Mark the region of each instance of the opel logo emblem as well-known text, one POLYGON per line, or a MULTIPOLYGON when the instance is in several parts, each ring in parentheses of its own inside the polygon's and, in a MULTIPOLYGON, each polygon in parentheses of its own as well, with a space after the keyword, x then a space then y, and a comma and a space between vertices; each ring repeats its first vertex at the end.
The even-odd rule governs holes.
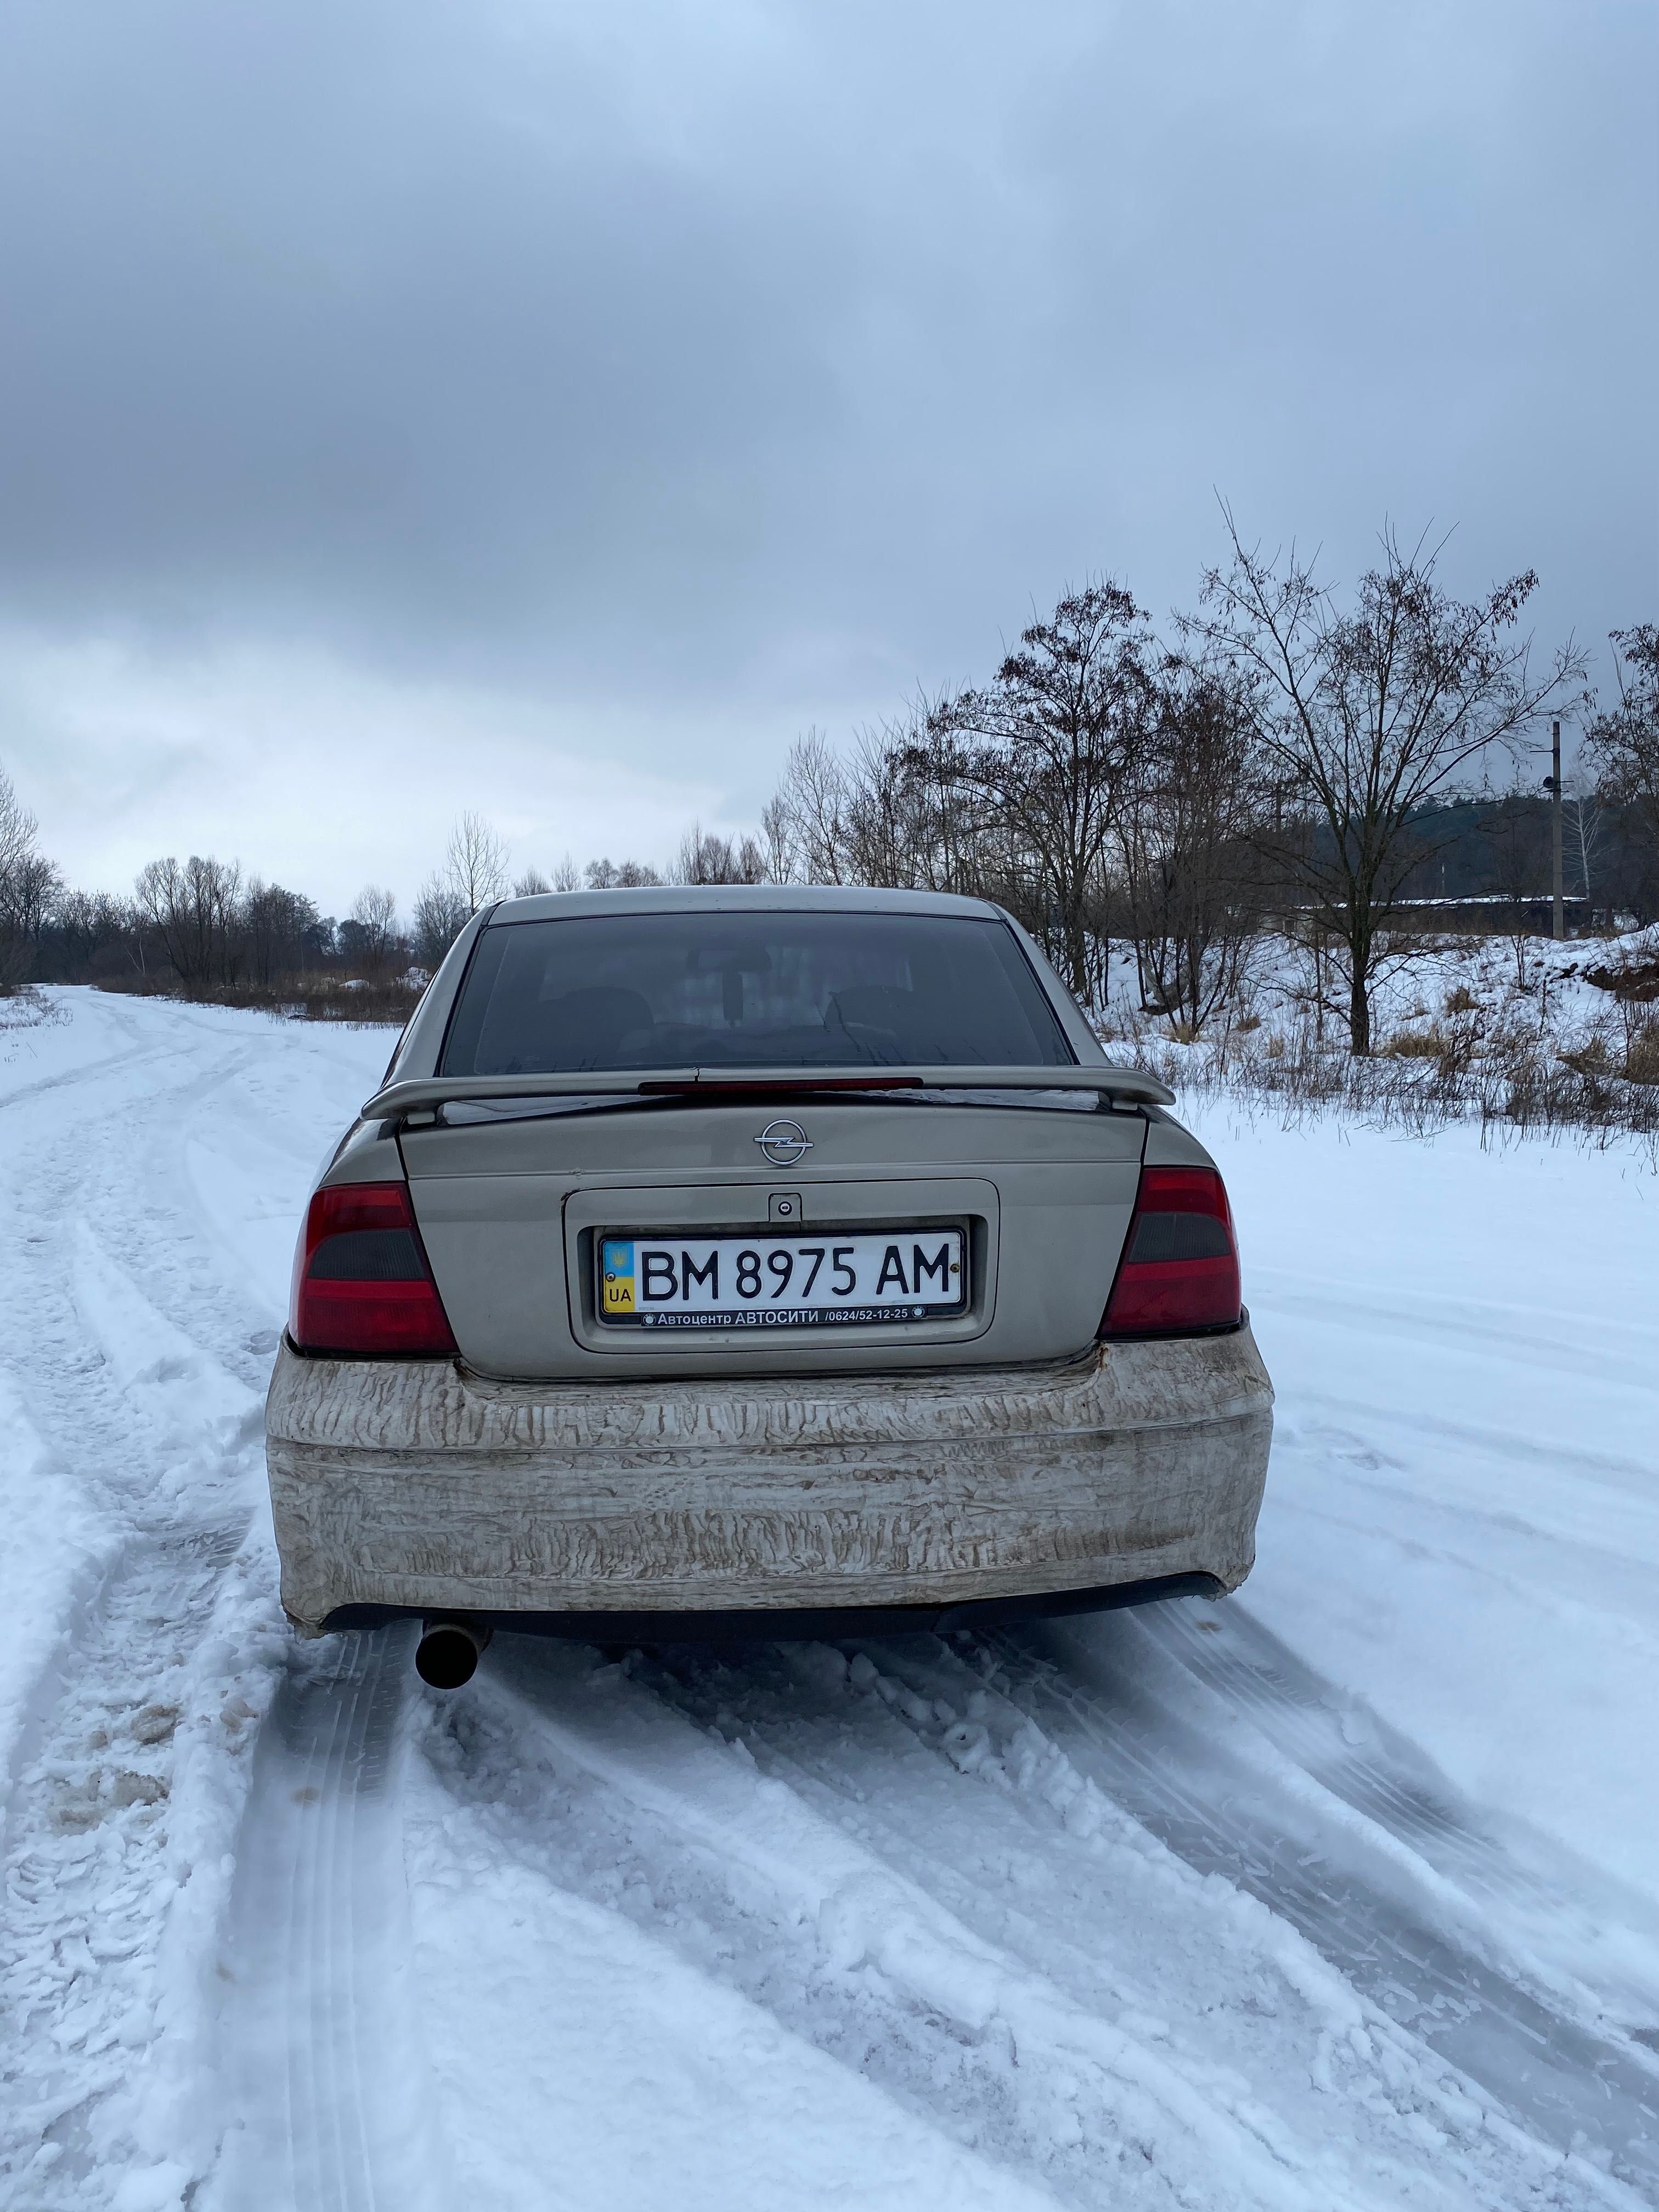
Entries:
POLYGON ((803 1127, 791 1118, 772 1121, 754 1140, 771 1164, 780 1167, 790 1166, 798 1162, 812 1146, 803 1127))

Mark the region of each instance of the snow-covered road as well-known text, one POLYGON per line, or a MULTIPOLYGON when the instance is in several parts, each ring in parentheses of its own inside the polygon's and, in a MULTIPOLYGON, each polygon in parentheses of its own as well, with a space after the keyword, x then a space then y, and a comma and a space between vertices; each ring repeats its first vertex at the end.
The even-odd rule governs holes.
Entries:
POLYGON ((0 1940, 0 2202, 128 2212, 418 2212, 455 2203, 611 2212, 969 2207, 1601 2207, 1659 2201, 1659 1185, 1628 1157, 1348 1133, 1204 1126, 1233 1188, 1256 1328, 1281 1395, 1259 1570, 1239 1597, 981 1637, 623 1656, 500 1638, 467 1691, 441 1698, 414 1680, 406 1632, 293 1644, 276 1606, 259 1445, 259 1399, 282 1316, 294 1224, 314 1162, 382 1067, 388 1038, 64 991, 52 1024, 0 1030, 0 1748, 7 1887, 0 1940))

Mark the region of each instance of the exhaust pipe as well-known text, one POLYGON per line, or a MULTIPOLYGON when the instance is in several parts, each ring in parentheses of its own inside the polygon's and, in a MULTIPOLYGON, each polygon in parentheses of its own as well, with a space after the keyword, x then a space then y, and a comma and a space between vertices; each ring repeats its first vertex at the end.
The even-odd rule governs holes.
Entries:
POLYGON ((448 1690, 460 1687, 471 1678, 480 1657, 491 1639, 492 1629, 457 1619, 427 1620, 416 1655, 416 1669, 422 1680, 433 1687, 448 1690))

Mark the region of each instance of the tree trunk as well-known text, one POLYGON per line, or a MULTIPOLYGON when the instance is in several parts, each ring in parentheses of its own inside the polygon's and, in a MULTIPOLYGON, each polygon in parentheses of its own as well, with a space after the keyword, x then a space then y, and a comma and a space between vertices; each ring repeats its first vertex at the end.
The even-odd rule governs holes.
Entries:
POLYGON ((1366 980, 1356 963, 1351 982, 1349 1016, 1352 1054, 1358 1057, 1370 1056, 1370 1012, 1366 980))
POLYGON ((1081 1006, 1088 1007, 1091 995, 1088 969, 1086 933, 1080 918, 1073 915, 1066 916, 1063 933, 1066 951, 1067 965, 1070 969, 1070 988, 1081 1006))

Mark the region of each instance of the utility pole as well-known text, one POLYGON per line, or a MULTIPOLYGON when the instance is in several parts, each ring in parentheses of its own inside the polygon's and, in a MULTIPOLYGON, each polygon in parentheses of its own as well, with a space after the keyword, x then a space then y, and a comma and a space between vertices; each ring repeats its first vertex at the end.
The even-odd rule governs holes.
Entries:
POLYGON ((1552 810, 1553 854, 1553 935, 1558 942, 1565 936, 1563 897, 1563 823, 1560 733, 1559 720, 1552 722, 1553 751, 1553 773, 1550 780, 1552 810))

